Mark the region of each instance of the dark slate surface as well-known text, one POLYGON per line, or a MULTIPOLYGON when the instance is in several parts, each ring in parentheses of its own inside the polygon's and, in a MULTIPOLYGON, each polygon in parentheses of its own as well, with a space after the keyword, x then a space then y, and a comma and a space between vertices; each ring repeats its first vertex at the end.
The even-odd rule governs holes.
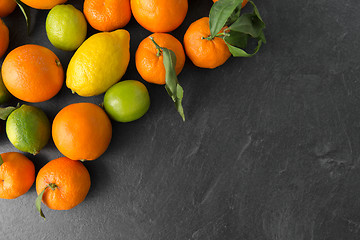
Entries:
MULTIPOLYGON (((188 59, 179 78, 185 90, 184 106, 188 121, 182 123, 163 87, 147 84, 152 102, 150 110, 141 120, 127 124, 113 123, 114 136, 108 151, 98 160, 85 163, 92 177, 92 187, 85 201, 70 211, 54 211, 44 207, 46 222, 39 217, 34 206, 36 195, 34 187, 26 194, 15 200, 0 200, 0 239, 113 239, 136 240, 341 240, 360 239, 360 168, 359 164, 360 124, 359 74, 360 48, 360 6, 358 0, 270 1, 257 0, 257 4, 267 25, 266 33, 268 42, 256 57, 249 59, 231 59, 223 66, 214 70, 197 69, 188 59)), ((5 20, 11 32, 11 49, 27 43, 39 44, 51 48, 66 66, 72 54, 55 49, 47 39, 44 24, 47 11, 32 11, 34 21, 32 34, 27 37, 21 12, 17 10, 5 20)), ((85 101, 101 103, 103 97, 83 98, 72 95, 65 85, 60 93, 50 101, 34 105, 43 108, 51 120, 62 107, 72 103, 85 101)), ((140 79, 134 64, 134 54, 139 42, 150 34, 133 20, 125 27, 131 34, 131 62, 124 79, 140 79)), ((211 4, 211 0, 190 0, 188 16, 182 26, 173 33, 180 40, 190 23, 208 14, 211 4)), ((51 141, 37 157, 29 156, 35 164, 37 171, 50 160, 61 156, 51 141)), ((7 139, 2 121, 0 137, 0 152, 16 151, 7 139)), ((81 9, 82 1, 68 1, 81 9)), ((89 35, 96 32, 90 29, 89 35)))

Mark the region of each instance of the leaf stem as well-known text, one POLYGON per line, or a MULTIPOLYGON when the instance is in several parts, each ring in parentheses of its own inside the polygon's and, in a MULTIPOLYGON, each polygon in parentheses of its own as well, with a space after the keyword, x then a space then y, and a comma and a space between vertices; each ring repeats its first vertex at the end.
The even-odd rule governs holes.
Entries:
POLYGON ((227 29, 229 28, 225 28, 222 32, 220 32, 213 37, 211 35, 205 38, 205 37, 200 38, 204 40, 208 40, 210 41, 214 39, 216 37, 224 37, 222 36, 226 37, 231 35, 225 31, 229 30, 227 29))
POLYGON ((157 55, 156 53, 157 57, 160 57, 162 53, 163 49, 162 47, 161 47, 157 44, 152 36, 149 37, 154 44, 157 50, 157 55))

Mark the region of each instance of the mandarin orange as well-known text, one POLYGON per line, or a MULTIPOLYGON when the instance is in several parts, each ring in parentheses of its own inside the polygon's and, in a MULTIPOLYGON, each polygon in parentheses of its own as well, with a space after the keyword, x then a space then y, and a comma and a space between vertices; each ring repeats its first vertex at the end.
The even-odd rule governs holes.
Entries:
POLYGON ((148 82, 158 84, 165 84, 165 68, 163 62, 163 57, 161 53, 156 48, 155 44, 151 41, 150 37, 153 37, 154 41, 160 46, 171 50, 175 53, 176 57, 176 62, 175 69, 177 76, 182 71, 185 61, 185 54, 182 45, 176 38, 169 34, 165 33, 155 33, 150 36, 146 38, 139 44, 135 57, 136 67, 138 71, 142 78, 148 82))
POLYGON ((225 63, 231 54, 225 42, 222 38, 216 37, 212 39, 207 39, 210 35, 209 19, 207 16, 196 21, 190 25, 186 32, 184 36, 184 44, 185 50, 187 55, 194 64, 195 65, 202 68, 215 68, 225 63))
POLYGON ((56 146, 61 153, 72 160, 94 160, 101 156, 107 149, 110 143, 112 135, 112 128, 110 120, 103 109, 96 105, 91 103, 77 103, 66 106, 58 113, 53 121, 52 132, 53 139, 56 146))
POLYGON ((131 9, 134 16, 137 22, 146 29, 152 32, 169 32, 174 30, 181 25, 185 18, 188 10, 188 0, 131 0, 131 9))
POLYGON ((31 44, 21 46, 11 51, 6 57, 2 66, 2 75, 4 83, 9 92, 16 97, 21 100, 29 102, 42 102, 48 100, 56 95, 60 90, 64 81, 64 72, 59 59, 52 51, 44 47, 37 45, 29 45, 31 44))

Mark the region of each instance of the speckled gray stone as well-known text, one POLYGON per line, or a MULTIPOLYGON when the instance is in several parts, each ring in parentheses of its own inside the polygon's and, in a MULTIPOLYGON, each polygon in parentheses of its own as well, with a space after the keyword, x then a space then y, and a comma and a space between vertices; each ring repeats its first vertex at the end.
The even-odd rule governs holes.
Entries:
MULTIPOLYGON (((140 120, 129 124, 113 123, 113 140, 108 150, 99 160, 84 163, 92 178, 91 190, 83 203, 69 211, 54 211, 44 207, 47 221, 39 217, 34 206, 36 195, 34 187, 26 194, 15 200, 0 200, 0 239, 112 239, 135 240, 360 240, 360 169, 359 164, 360 146, 360 31, 360 4, 357 0, 256 1, 256 3, 267 25, 266 34, 268 42, 255 57, 247 59, 231 59, 224 65, 214 70, 198 69, 188 59, 179 78, 185 92, 184 105, 187 121, 183 124, 163 86, 147 84, 152 102, 149 112, 140 120)), ((72 53, 56 50, 47 39, 45 29, 46 11, 32 10, 33 28, 31 35, 27 36, 21 12, 17 10, 4 20, 10 28, 11 39, 10 50, 27 43, 41 44, 54 51, 66 68, 72 53)), ((51 120, 62 107, 75 102, 88 102, 101 103, 103 97, 84 98, 74 95, 64 86, 60 93, 48 102, 33 105, 43 108, 51 120)), ((190 0, 188 14, 184 23, 172 34, 181 40, 190 23, 208 14, 212 2, 208 0, 190 0)), ((134 55, 139 42, 150 34, 132 19, 126 29, 131 33, 131 61, 124 79, 141 79, 135 68, 134 55)), ((37 157, 29 156, 36 166, 37 171, 50 160, 61 156, 51 141, 37 157)), ((2 121, 0 135, 0 152, 15 151, 7 139, 2 121)), ((78 8, 82 8, 82 1, 69 0, 78 8)), ((97 32, 90 29, 89 35, 97 32)))

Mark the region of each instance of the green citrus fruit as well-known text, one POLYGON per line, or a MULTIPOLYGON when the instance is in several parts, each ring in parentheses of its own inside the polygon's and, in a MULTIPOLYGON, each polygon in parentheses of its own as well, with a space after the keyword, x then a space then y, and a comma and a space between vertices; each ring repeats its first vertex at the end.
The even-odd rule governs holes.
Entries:
POLYGON ((113 120, 120 122, 130 122, 138 119, 144 115, 148 110, 150 106, 150 99, 148 91, 145 85, 138 81, 132 80, 127 80, 118 83, 114 85, 105 93, 104 100, 104 107, 106 111, 113 120))
POLYGON ((11 95, 6 88, 3 82, 1 74, 0 75, 0 104, 6 103, 6 102, 10 99, 11 95))
POLYGON ((85 40, 87 32, 87 24, 83 13, 71 5, 69 4, 67 5, 58 5, 51 9, 51 10, 48 14, 46 21, 46 29, 47 35, 50 41, 56 48, 67 51, 73 51, 77 49, 82 43, 85 40))
POLYGON ((44 112, 40 109, 36 107, 26 105, 22 105, 21 107, 13 111, 9 116, 6 123, 6 132, 9 140, 15 147, 21 151, 30 153, 36 155, 48 142, 50 138, 51 134, 51 130, 50 123, 47 117, 44 112))

